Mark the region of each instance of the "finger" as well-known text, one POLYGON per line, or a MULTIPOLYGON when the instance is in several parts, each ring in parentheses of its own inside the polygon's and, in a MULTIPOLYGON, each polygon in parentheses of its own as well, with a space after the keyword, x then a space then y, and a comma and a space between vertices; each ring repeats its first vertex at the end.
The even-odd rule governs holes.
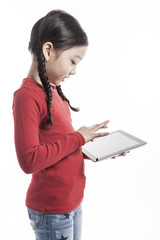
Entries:
POLYGON ((101 123, 92 125, 90 128, 93 128, 98 127, 103 125, 104 126, 109 123, 109 120, 107 120, 101 123))
POLYGON ((119 156, 126 156, 126 153, 123 153, 119 156))
POLYGON ((101 125, 104 124, 104 127, 107 123, 107 121, 99 124, 95 124, 89 127, 91 129, 97 128, 101 125))
POLYGON ((126 153, 122 153, 118 155, 118 157, 122 156, 126 156, 126 153))
POLYGON ((110 159, 115 159, 117 157, 115 156, 114 156, 110 159))
POLYGON ((90 127, 90 129, 93 129, 91 130, 96 131, 102 128, 106 128, 108 126, 106 126, 109 122, 109 120, 106 121, 99 124, 96 124, 90 127))
POLYGON ((108 133, 110 132, 105 132, 101 133, 95 133, 94 138, 99 137, 105 136, 110 134, 108 133))

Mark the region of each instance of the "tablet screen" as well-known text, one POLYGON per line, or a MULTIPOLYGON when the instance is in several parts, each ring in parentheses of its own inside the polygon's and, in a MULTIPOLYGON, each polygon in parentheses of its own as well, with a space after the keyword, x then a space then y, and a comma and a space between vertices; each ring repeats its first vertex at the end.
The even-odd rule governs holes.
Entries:
POLYGON ((143 141, 121 130, 118 130, 106 136, 102 137, 95 138, 93 142, 89 142, 84 145, 84 147, 82 147, 83 152, 87 155, 88 153, 92 155, 88 156, 90 157, 92 156, 99 160, 105 158, 116 155, 123 152, 127 151, 145 144, 146 142, 143 141))

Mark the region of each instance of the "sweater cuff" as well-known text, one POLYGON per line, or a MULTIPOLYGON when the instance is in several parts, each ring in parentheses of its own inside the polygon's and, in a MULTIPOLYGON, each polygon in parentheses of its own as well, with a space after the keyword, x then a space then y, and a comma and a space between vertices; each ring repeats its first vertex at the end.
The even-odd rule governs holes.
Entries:
POLYGON ((80 141, 80 146, 84 145, 85 144, 85 140, 82 134, 77 131, 73 132, 77 135, 80 141))

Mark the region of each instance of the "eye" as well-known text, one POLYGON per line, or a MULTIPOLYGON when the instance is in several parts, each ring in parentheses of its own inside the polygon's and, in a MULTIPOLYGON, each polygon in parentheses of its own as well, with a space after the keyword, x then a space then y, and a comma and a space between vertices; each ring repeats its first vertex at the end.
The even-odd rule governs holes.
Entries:
POLYGON ((73 63, 71 64, 76 65, 76 63, 72 60, 70 61, 73 63))

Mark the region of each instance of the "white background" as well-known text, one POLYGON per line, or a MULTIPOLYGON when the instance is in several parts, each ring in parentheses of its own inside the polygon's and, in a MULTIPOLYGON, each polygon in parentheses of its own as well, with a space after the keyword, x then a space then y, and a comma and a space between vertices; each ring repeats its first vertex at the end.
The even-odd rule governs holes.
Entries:
POLYGON ((1 235, 5 239, 27 240, 35 238, 30 226, 25 205, 25 196, 30 180, 31 175, 27 175, 19 168, 14 146, 14 135, 12 109, 13 92, 20 87, 23 78, 27 75, 31 61, 31 56, 27 49, 32 26, 40 18, 53 9, 62 9, 70 13, 77 18, 88 35, 90 45, 87 54, 78 67, 77 74, 62 84, 62 89, 70 100, 72 105, 81 107, 81 111, 77 113, 72 112, 73 125, 76 130, 83 125, 89 126, 110 119, 108 131, 113 131, 119 129, 126 131, 148 142, 146 146, 133 151, 125 157, 119 157, 114 160, 104 160, 98 163, 86 160, 85 169, 87 180, 83 205, 83 240, 115 240, 119 239, 128 240, 160 240, 160 196, 159 192, 160 178, 159 148, 160 120, 159 108, 160 102, 160 87, 159 83, 160 77, 160 0, 116 0, 82 1, 68 0, 10 1, 6 0, 0 8, 1 50, 1 76, 0 101, 1 117, 0 132, 1 136, 0 141, 1 151, 0 186, 0 216, 1 235))

